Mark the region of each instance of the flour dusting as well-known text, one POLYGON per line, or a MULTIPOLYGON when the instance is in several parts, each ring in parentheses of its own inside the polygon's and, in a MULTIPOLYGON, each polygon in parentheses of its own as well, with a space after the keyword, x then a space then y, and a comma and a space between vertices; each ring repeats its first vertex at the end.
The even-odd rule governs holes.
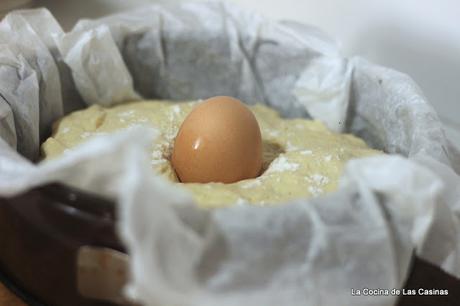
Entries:
POLYGON ((272 162, 270 166, 267 171, 267 173, 278 172, 291 171, 295 171, 299 169, 300 165, 296 163, 290 162, 288 160, 285 156, 280 156, 272 162))

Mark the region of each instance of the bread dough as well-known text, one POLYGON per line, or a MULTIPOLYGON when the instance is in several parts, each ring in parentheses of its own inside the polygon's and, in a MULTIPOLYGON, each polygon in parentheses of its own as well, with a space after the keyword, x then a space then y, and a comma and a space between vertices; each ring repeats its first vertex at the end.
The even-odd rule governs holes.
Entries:
POLYGON ((135 102, 124 104, 110 108, 105 108, 95 105, 83 110, 72 113, 55 123, 53 135, 42 144, 42 153, 45 159, 55 158, 92 137, 113 132, 136 125, 145 125, 158 129, 161 135, 152 146, 151 165, 156 172, 190 190, 199 205, 206 208, 220 207, 237 203, 251 203, 259 205, 266 205, 284 202, 292 199, 316 196, 335 190, 345 164, 350 159, 378 154, 382 152, 371 149, 360 139, 352 135, 335 133, 328 130, 321 122, 303 119, 282 119, 277 112, 263 105, 250 106, 260 125, 263 140, 264 154, 264 173, 257 178, 245 180, 230 184, 214 183, 201 184, 191 183, 184 184, 179 183, 169 160, 175 136, 186 116, 199 101, 178 103, 163 100, 135 102))

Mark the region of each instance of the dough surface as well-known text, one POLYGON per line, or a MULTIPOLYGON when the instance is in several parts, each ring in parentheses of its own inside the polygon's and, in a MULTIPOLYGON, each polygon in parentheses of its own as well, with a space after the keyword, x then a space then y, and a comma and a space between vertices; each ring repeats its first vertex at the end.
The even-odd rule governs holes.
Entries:
POLYGON ((188 189, 201 207, 212 208, 241 203, 250 203, 258 205, 276 204, 293 199, 310 197, 333 191, 337 188, 339 178, 347 161, 351 159, 383 153, 382 152, 371 149, 360 139, 352 135, 332 133, 321 122, 303 119, 281 119, 276 111, 262 105, 250 106, 259 123, 263 139, 264 171, 258 178, 245 180, 230 184, 213 183, 203 184, 180 184, 169 161, 175 136, 186 116, 199 101, 178 103, 163 100, 161 101, 147 101, 127 103, 110 108, 105 108, 95 105, 83 110, 74 112, 56 122, 52 136, 42 144, 42 154, 45 159, 54 158, 95 136, 110 133, 137 125, 144 125, 157 128, 161 135, 152 146, 151 165, 156 172, 188 189))

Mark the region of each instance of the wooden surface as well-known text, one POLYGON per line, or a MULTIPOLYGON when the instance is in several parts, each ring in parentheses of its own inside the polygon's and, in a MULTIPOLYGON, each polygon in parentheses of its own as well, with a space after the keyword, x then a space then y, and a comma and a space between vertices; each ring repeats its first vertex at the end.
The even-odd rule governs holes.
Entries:
POLYGON ((0 284, 0 306, 28 306, 13 294, 1 283, 0 284))

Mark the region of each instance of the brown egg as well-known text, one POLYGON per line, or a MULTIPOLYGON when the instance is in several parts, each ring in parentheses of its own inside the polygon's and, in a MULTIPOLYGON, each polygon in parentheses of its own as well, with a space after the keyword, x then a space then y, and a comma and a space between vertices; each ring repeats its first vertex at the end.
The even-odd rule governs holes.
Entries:
POLYGON ((180 181, 186 183, 202 183, 215 182, 230 183, 245 179, 257 177, 260 173, 262 165, 262 142, 260 128, 254 115, 242 102, 232 97, 218 96, 206 100, 193 109, 183 122, 176 137, 171 161, 180 181))

